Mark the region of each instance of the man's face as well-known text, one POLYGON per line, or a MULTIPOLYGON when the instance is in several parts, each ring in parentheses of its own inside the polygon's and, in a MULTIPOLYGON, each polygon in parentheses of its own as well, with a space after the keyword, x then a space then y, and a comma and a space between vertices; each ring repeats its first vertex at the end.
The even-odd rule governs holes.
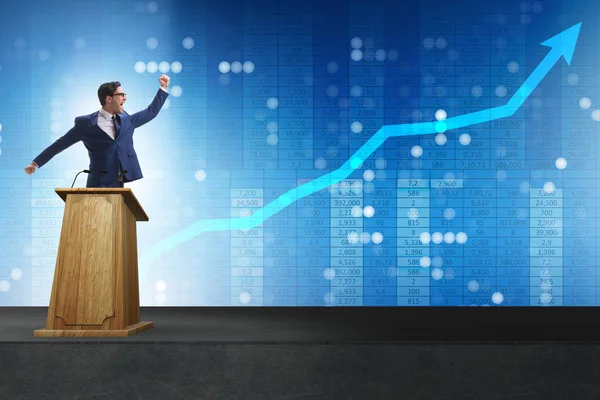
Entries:
POLYGON ((114 94, 107 98, 107 104, 112 112, 112 113, 116 113, 120 114, 123 113, 123 106, 127 99, 125 94, 121 87, 118 87, 114 94))

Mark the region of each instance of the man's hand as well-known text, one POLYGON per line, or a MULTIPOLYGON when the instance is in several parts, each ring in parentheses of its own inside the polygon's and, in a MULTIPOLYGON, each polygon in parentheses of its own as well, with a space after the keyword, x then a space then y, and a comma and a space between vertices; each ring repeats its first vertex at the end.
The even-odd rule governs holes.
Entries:
POLYGON ((33 162, 25 168, 25 172, 29 175, 33 174, 36 170, 38 167, 36 163, 33 162))
POLYGON ((159 82, 161 87, 165 89, 167 88, 170 82, 170 78, 169 77, 165 75, 161 75, 158 79, 159 82))

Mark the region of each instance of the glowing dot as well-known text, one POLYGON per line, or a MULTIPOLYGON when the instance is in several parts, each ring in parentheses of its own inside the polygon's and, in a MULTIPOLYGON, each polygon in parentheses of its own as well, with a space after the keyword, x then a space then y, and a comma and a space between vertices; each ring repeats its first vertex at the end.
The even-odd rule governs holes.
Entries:
POLYGON ((176 97, 180 97, 182 94, 182 88, 178 85, 176 85, 171 88, 171 92, 172 96, 176 97))
POLYGON ((242 72, 243 68, 241 62, 237 61, 235 61, 231 63, 231 72, 235 73, 239 73, 242 72))
POLYGON ((158 9, 158 3, 154 1, 150 1, 149 3, 148 1, 146 8, 148 13, 156 13, 158 9))
POLYGON ((272 121, 267 124, 267 129, 269 133, 277 133, 278 129, 278 124, 276 121, 272 121))
POLYGON ((554 192, 555 190, 555 185, 551 182, 547 182, 543 185, 543 189, 546 193, 550 194, 554 192))
POLYGON ((555 165, 558 169, 563 170, 565 169, 567 165, 567 161, 565 158, 561 157, 559 158, 557 158, 555 162, 555 165))
POLYGON ((327 64, 327 71, 330 73, 335 73, 338 71, 339 67, 338 63, 334 61, 332 61, 327 64))
POLYGON ((500 181, 505 181, 507 178, 507 171, 503 170, 499 170, 496 172, 497 180, 500 181))
POLYGON ((255 67, 254 63, 250 61, 247 61, 243 63, 243 71, 246 73, 250 73, 254 72, 255 68, 255 67))
POLYGON ((361 50, 354 50, 351 52, 351 56, 352 60, 356 61, 360 61, 363 57, 363 54, 361 50))
POLYGON ((451 220, 455 217, 456 213, 454 209, 452 208, 449 208, 445 209, 443 214, 445 219, 450 220, 451 220))
POLYGON ((1 282, 0 280, 0 292, 8 292, 10 289, 10 282, 6 280, 2 280, 1 282))
POLYGON ((353 206, 351 210, 351 215, 354 217, 359 218, 357 217, 362 217, 363 213, 363 209, 359 206, 353 206))
POLYGON ((335 270, 331 268, 326 268, 323 273, 324 278, 328 280, 333 280, 335 277, 335 270))
POLYGON ((435 136, 435 142, 440 146, 442 146, 446 144, 447 142, 447 138, 445 134, 441 133, 440 133, 435 136))
POLYGON ((363 179, 366 181, 372 181, 375 177, 375 175, 374 171, 370 170, 365 170, 363 173, 363 179))
POLYGON ((424 39, 423 44, 425 49, 430 50, 435 46, 435 42, 433 38, 429 38, 429 37, 424 39))
POLYGON ((74 46, 74 47, 79 50, 81 50, 85 48, 87 44, 85 39, 79 37, 75 39, 74 46))
POLYGON ((206 179, 207 175, 205 171, 203 170, 197 170, 195 173, 195 179, 198 181, 203 181, 206 179))
POLYGON ((363 213, 365 217, 370 218, 374 216, 375 212, 374 208, 371 206, 367 206, 363 209, 363 213))
POLYGON ((156 62, 152 61, 150 61, 149 63, 148 61, 146 68, 149 73, 156 73, 158 69, 158 65, 156 62))
POLYGON ((315 160, 314 164, 317 169, 322 169, 326 168, 327 162, 324 158, 320 157, 315 160))
POLYGON ((571 73, 570 75, 569 73, 567 80, 570 85, 576 85, 579 81, 579 75, 575 73, 571 73))
POLYGON ((423 150, 421 146, 416 145, 411 148, 411 155, 416 158, 418 158, 422 156, 423 152, 423 150))
POLYGON ((503 85, 499 85, 495 90, 495 92, 496 96, 501 97, 505 97, 507 94, 507 88, 503 85))
POLYGON ((512 61, 508 63, 507 68, 510 73, 517 73, 519 70, 519 65, 516 61, 512 61))
POLYGON ((447 44, 447 40, 445 38, 441 37, 440 37, 436 39, 435 44, 436 48, 441 49, 442 49, 446 48, 447 44))
POLYGON ((21 279, 23 275, 22 270, 18 268, 15 268, 11 270, 10 275, 11 275, 11 279, 15 280, 19 280, 21 279))
POLYGON ((277 145, 278 141, 278 135, 274 133, 272 133, 267 136, 267 143, 272 146, 277 145))
POLYGON ((431 236, 429 232, 422 232, 419 237, 420 241, 424 244, 429 244, 431 240, 431 236))
POLYGON ((362 123, 358 121, 356 121, 351 124, 351 128, 352 132, 357 134, 361 132, 362 132, 363 128, 362 123))
POLYGON ((334 97, 338 96, 339 92, 338 88, 334 85, 330 85, 326 90, 327 95, 330 97, 334 97))
POLYGON ((252 296, 247 292, 241 292, 239 296, 239 300, 241 304, 250 304, 251 302, 252 296))
POLYGON ((378 61, 385 61, 386 57, 386 51, 382 49, 380 49, 375 52, 375 59, 378 61))
POLYGON ((592 104, 590 99, 586 97, 583 98, 579 100, 579 106, 583 109, 588 109, 590 108, 592 104))
POLYGON ((150 49, 156 49, 158 46, 158 41, 156 38, 152 37, 149 37, 146 42, 146 46, 150 49))
POLYGON ((353 49, 359 49, 362 47, 363 43, 362 39, 359 37, 354 37, 351 41, 351 45, 353 49))
POLYGON ((277 109, 278 107, 278 99, 273 97, 272 97, 267 100, 267 107, 270 109, 277 109))
POLYGON ((440 109, 435 112, 435 116, 436 120, 441 121, 441 120, 445 120, 447 117, 447 113, 445 110, 441 109, 440 109))
POLYGON ((381 244, 383 241, 383 234, 379 232, 376 232, 372 234, 372 238, 371 239, 374 244, 381 244))
POLYGON ((186 37, 183 41, 182 44, 185 49, 192 49, 194 46, 194 39, 190 37, 186 37))
POLYGON ((165 73, 169 72, 170 68, 170 63, 165 61, 164 61, 159 64, 159 70, 161 73, 165 73))
POLYGON ((464 244, 467 243, 467 234, 463 232, 458 232, 456 235, 456 243, 460 244, 464 244))
POLYGON ((353 86, 350 91, 351 96, 355 97, 359 97, 362 95, 363 91, 362 87, 360 86, 353 86))
POLYGON ((471 94, 475 97, 481 97, 483 94, 484 90, 481 86, 477 85, 471 88, 471 94))
POLYGON ((443 270, 439 268, 434 268, 432 271, 432 278, 435 280, 439 280, 443 278, 444 274, 443 270))
POLYGON ((427 268, 431 266, 431 261, 430 257, 424 256, 425 257, 421 257, 419 261, 420 266, 424 268, 427 268))
POLYGON ((475 293, 473 292, 477 292, 479 289, 479 282, 475 280, 470 280, 467 286, 469 291, 475 293))
POLYGON ((471 137, 468 133, 464 133, 459 136, 459 143, 462 145, 466 146, 470 144, 471 142, 471 137))
POLYGON ((410 208, 407 212, 407 217, 410 219, 415 220, 419 218, 420 214, 420 213, 419 209, 415 208, 410 208))
POLYGON ((450 232, 448 232, 444 234, 444 242, 448 244, 450 244, 454 243, 455 239, 455 237, 454 233, 450 232))
POLYGON ((600 121, 600 110, 596 109, 591 114, 593 120, 596 121, 600 121))
POLYGON ((552 300, 552 296, 548 293, 542 293, 540 296, 540 302, 543 304, 550 304, 551 300, 552 300))
POLYGON ((137 61, 134 66, 134 70, 138 73, 142 73, 146 71, 146 65, 144 62, 140 61, 137 61))
POLYGON ((361 236, 361 241, 363 244, 367 244, 370 243, 371 239, 371 234, 368 232, 363 232, 361 236))
POLYGON ((434 232, 434 234, 432 236, 432 242, 436 244, 441 244, 443 240, 443 234, 439 232, 434 232))
POLYGON ((492 296, 492 302, 497 305, 502 303, 504 301, 504 297, 502 293, 498 292, 495 292, 492 296))
POLYGON ((447 123, 443 121, 439 121, 435 123, 435 128, 436 132, 441 133, 445 132, 447 129, 447 123))
POLYGON ((180 73, 182 70, 182 66, 181 62, 177 61, 176 61, 172 63, 171 64, 171 71, 174 73, 180 73))
POLYGON ((357 244, 360 239, 358 233, 354 231, 353 231, 348 234, 348 241, 352 244, 357 244))
POLYGON ((165 281, 161 280, 160 280, 155 283, 155 290, 159 292, 165 292, 167 289, 167 284, 165 281))

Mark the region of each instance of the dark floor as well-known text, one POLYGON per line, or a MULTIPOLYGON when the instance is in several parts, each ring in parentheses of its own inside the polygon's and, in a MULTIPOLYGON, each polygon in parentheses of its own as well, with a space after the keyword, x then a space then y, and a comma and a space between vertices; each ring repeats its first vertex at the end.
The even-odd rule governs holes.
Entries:
POLYGON ((0 308, 0 399, 234 399, 255 400, 304 399, 493 400, 596 400, 600 398, 600 348, 599 309, 525 309, 475 308, 461 309, 219 308, 141 308, 142 320, 154 321, 155 328, 128 338, 35 338, 32 331, 44 327, 47 308, 14 308, 0 308))
POLYGON ((154 328, 137 335, 126 338, 38 338, 33 336, 33 330, 44 328, 48 307, 0 307, 0 341, 17 343, 30 342, 74 341, 178 343, 303 344, 377 344, 409 342, 459 342, 463 343, 500 342, 600 342, 600 308, 405 308, 288 308, 256 307, 252 308, 214 307, 141 308, 141 321, 154 321, 154 328))

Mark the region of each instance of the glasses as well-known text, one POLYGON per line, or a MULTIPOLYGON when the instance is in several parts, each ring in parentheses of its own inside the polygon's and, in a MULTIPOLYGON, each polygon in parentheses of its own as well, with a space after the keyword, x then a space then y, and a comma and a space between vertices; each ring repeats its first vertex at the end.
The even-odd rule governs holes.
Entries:
POLYGON ((122 98, 126 97, 126 93, 116 93, 111 95, 112 96, 121 96, 122 98))

